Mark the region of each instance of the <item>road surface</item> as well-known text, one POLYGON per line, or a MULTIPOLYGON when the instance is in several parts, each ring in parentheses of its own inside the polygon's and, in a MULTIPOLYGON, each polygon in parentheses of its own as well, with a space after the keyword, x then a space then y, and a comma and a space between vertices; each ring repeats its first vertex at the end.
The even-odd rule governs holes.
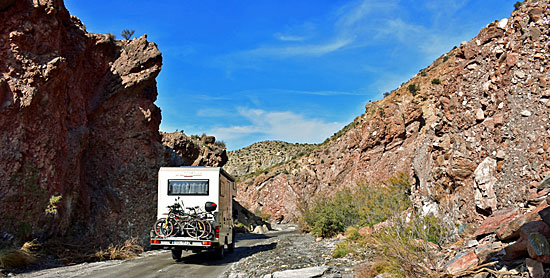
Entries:
POLYGON ((144 277, 142 278, 184 277, 216 278, 223 274, 234 262, 258 252, 275 248, 277 243, 277 237, 286 234, 297 233, 295 227, 288 227, 284 230, 270 232, 264 235, 250 234, 241 234, 237 235, 237 239, 235 252, 230 254, 226 252, 225 258, 221 260, 214 259, 214 254, 209 252, 204 252, 196 254, 189 252, 183 252, 182 259, 176 261, 172 259, 170 251, 163 250, 149 251, 134 259, 88 263, 42 270, 19 274, 14 277, 29 278, 50 278, 79 277, 109 278, 144 277))

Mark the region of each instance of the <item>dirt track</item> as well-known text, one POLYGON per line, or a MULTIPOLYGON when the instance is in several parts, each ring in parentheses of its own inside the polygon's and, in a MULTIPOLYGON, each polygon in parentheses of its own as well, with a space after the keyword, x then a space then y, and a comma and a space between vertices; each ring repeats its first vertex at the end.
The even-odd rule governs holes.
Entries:
POLYGON ((276 248, 278 236, 298 233, 292 228, 279 231, 273 231, 265 235, 247 234, 237 236, 235 252, 231 254, 226 253, 226 257, 221 260, 216 260, 213 253, 205 252, 194 254, 190 252, 184 252, 182 260, 176 261, 172 259, 170 251, 159 250, 146 252, 137 258, 126 260, 89 263, 54 268, 19 274, 12 277, 31 278, 92 277, 96 278, 107 277, 123 278, 128 277, 193 277, 208 278, 219 277, 235 262, 259 252, 276 248))

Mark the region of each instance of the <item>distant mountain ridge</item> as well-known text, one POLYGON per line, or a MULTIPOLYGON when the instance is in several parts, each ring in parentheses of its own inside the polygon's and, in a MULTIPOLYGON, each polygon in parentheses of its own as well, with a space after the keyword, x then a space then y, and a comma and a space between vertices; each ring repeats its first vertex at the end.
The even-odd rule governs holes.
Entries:
POLYGON ((309 144, 289 143, 281 141, 261 141, 238 150, 228 152, 228 162, 223 168, 229 173, 236 177, 251 174, 258 171, 262 171, 275 165, 289 161, 294 158, 317 147, 315 144, 309 144))

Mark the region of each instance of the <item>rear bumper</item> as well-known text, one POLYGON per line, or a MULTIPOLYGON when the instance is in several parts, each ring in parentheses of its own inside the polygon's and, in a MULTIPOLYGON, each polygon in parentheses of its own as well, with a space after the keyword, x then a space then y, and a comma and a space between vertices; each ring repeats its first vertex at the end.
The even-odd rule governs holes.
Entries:
POLYGON ((214 248, 219 246, 219 240, 202 240, 193 238, 185 237, 168 237, 166 238, 151 238, 150 243, 151 249, 164 249, 168 250, 175 249, 188 250, 207 249, 214 248))

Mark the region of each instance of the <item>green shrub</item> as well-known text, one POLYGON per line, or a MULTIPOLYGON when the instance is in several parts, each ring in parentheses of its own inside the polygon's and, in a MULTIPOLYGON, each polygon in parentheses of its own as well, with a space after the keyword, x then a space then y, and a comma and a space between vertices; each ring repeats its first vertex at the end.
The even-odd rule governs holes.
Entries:
POLYGON ((350 247, 348 246, 347 242, 344 241, 337 244, 337 245, 333 252, 333 257, 336 258, 340 258, 345 256, 350 253, 351 253, 350 247))
POLYGON ((427 76, 427 74, 424 70, 422 71, 421 72, 421 76, 423 77, 427 76))
POLYGON ((345 189, 336 193, 331 197, 323 197, 309 207, 303 209, 302 218, 300 219, 301 229, 312 233, 317 236, 330 237, 345 231, 349 226, 371 226, 387 219, 396 213, 404 210, 411 204, 408 195, 410 186, 407 176, 403 174, 399 174, 383 183, 374 185, 370 185, 367 183, 360 184, 354 189, 345 189))
POLYGON ((432 79, 431 83, 434 84, 441 84, 441 81, 437 78, 433 78, 435 79, 432 79))
POLYGON ((448 56, 444 56, 443 58, 443 62, 444 62, 448 61, 449 57, 448 56))
POLYGON ((411 84, 408 86, 408 90, 412 93, 413 96, 417 95, 415 94, 421 89, 415 84, 411 84))
POLYGON ((521 6, 523 3, 522 1, 517 1, 514 5, 514 9, 517 10, 519 10, 521 6))

